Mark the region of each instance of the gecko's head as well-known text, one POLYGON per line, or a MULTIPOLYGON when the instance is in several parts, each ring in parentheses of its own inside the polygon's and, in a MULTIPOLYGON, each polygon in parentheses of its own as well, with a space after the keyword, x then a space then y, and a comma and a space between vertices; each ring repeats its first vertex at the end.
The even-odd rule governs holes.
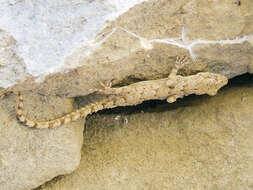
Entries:
POLYGON ((206 72, 202 72, 204 73, 198 73, 199 77, 199 78, 201 81, 202 85, 201 85, 208 95, 216 95, 217 91, 222 87, 226 85, 228 82, 227 76, 226 78, 225 76, 218 74, 206 72))

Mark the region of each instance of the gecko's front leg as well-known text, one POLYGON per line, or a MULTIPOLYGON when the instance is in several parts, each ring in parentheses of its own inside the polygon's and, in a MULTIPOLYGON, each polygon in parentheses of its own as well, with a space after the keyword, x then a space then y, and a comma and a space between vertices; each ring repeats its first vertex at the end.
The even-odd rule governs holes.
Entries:
POLYGON ((176 101, 179 98, 183 97, 183 91, 182 93, 183 88, 182 84, 180 82, 182 77, 180 76, 179 78, 177 75, 178 70, 182 68, 189 60, 190 59, 186 56, 177 56, 175 64, 167 80, 166 85, 167 88, 170 89, 171 93, 175 92, 174 93, 174 94, 168 96, 167 101, 168 103, 172 103, 176 101))
POLYGON ((98 89, 96 92, 97 94, 101 94, 106 95, 115 94, 115 89, 117 88, 112 88, 112 82, 110 81, 108 82, 99 82, 102 87, 103 87, 102 89, 98 89))
POLYGON ((175 63, 173 67, 169 76, 168 77, 168 78, 172 78, 176 76, 179 69, 181 69, 185 64, 186 66, 186 64, 189 60, 190 59, 186 56, 177 56, 175 63))

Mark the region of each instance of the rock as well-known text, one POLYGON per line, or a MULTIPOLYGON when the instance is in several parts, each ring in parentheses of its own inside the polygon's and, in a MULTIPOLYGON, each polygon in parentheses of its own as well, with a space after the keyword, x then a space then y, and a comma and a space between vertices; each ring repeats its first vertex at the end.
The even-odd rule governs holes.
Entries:
POLYGON ((17 55, 17 43, 13 37, 7 32, 3 30, 0 29, 0 80, 0 87, 8 87, 13 84, 22 82, 23 79, 29 77, 29 76, 26 72, 25 65, 21 58, 17 55))
MULTIPOLYGON (((68 112, 73 109, 73 101, 58 97, 68 97, 85 96, 103 87, 100 85, 111 81, 113 85, 123 86, 138 81, 167 77, 171 70, 178 55, 187 55, 192 58, 191 62, 178 72, 182 75, 189 75, 204 71, 219 73, 231 78, 241 74, 253 71, 253 4, 252 0, 236 1, 231 0, 217 1, 188 0, 182 1, 172 0, 168 1, 146 0, 118 1, 102 0, 86 0, 77 2, 65 0, 43 1, 3 0, 0 7, 0 87, 19 90, 26 94, 27 100, 25 104, 26 113, 29 117, 40 120, 54 118, 68 112)), ((83 122, 79 121, 53 130, 31 130, 18 123, 15 118, 14 95, 0 101, 0 114, 2 119, 0 125, 0 189, 28 189, 33 188, 58 175, 69 173, 78 166, 82 141, 81 133, 83 128, 83 122)), ((181 149, 186 152, 190 160, 187 164, 195 163, 197 167, 205 167, 205 163, 190 154, 198 151, 197 147, 205 144, 203 135, 198 132, 204 126, 211 127, 205 123, 200 126, 197 116, 191 119, 199 124, 192 136, 196 145, 191 149, 184 140, 179 141, 181 149), (195 134, 202 135, 199 142, 195 134)), ((158 162, 173 162, 184 158, 179 156, 184 152, 176 153, 176 159, 172 153, 180 149, 174 149, 172 144, 176 142, 181 135, 176 127, 169 129, 160 129, 165 131, 162 135, 175 133, 176 137, 171 136, 165 142, 166 148, 171 147, 172 152, 163 150, 158 162), (166 160, 168 155, 174 160, 166 160)), ((128 174, 139 175, 138 171, 134 174, 126 168, 122 170, 122 176, 116 166, 125 165, 119 162, 113 165, 114 169, 109 176, 120 176, 120 179, 128 178, 128 174)), ((109 144, 116 150, 120 151, 114 142, 122 140, 124 147, 129 142, 134 143, 135 139, 125 140, 121 138, 109 144)), ((149 140, 155 138, 147 135, 151 132, 142 126, 138 131, 151 139, 142 139, 152 144, 149 140)), ((175 124, 173 118, 176 113, 172 111, 172 115, 166 115, 170 120, 164 118, 164 122, 175 124)), ((139 157, 135 153, 143 149, 137 148, 125 156, 130 158, 134 156, 139 157)), ((102 179, 87 178, 94 182, 94 187, 101 184, 102 179)), ((225 164, 225 170, 229 173, 229 168, 232 164, 220 158, 225 164)), ((98 148, 93 152, 99 155, 107 154, 98 148)), ((229 152, 232 148, 224 145, 224 149, 229 152)), ((159 140, 157 148, 165 146, 159 140)), ((89 165, 81 164, 88 168, 87 172, 92 170, 89 165)), ((150 145, 143 142, 144 150, 150 145)), ((238 162, 242 161, 233 157, 232 161, 238 162)), ((140 116, 149 120, 150 115, 140 116)), ((101 170, 101 176, 109 174, 101 170)), ((180 122, 191 122, 180 118, 180 122)), ((143 151, 143 158, 149 157, 143 151)), ((209 118, 202 122, 212 122, 209 118)), ((139 170, 145 173, 149 169, 139 170)), ((171 170, 180 176, 175 169, 171 170)), ((221 138, 222 143, 228 142, 221 138)), ((217 175, 221 174, 217 168, 217 175)), ((204 117, 209 116, 203 112, 204 117)), ((214 157, 215 153, 208 155, 214 157)), ((121 158, 125 159, 123 152, 121 158)), ((219 175, 212 178, 218 179, 219 175)), ((140 161, 136 163, 142 166, 140 161)), ((189 166, 193 171, 198 172, 189 166)))
MULTIPOLYGON (((71 1, 66 0, 40 1, 6 0, 2 0, 0 8, 0 30, 6 31, 14 40, 16 42, 15 53, 25 65, 25 74, 29 74, 28 76, 24 75, 21 80, 27 79, 31 75, 37 78, 35 80, 42 80, 45 75, 56 72, 61 70, 67 56, 84 44, 87 44, 95 38, 95 36, 105 28, 108 22, 115 19, 119 15, 125 12, 130 8, 135 5, 142 2, 144 0, 137 0, 127 1, 119 0, 115 1, 107 0, 101 1, 97 0, 71 1)), ((21 83, 12 79, 8 80, 8 76, 11 76, 11 73, 5 70, 5 72, 1 73, 6 79, 5 83, 0 83, 0 87, 8 87, 16 83, 21 83)), ((9 62, 7 59, 5 64, 9 62)), ((1 43, 0 48, 3 47, 1 43)))
MULTIPOLYGON (((83 119, 55 129, 35 130, 26 127, 19 123, 16 118, 15 106, 17 97, 15 95, 11 95, 0 100, 0 111, 1 115, 0 126, 0 189, 17 190, 28 190, 34 188, 58 175, 70 173, 78 167, 80 160, 81 154, 80 152, 83 141, 83 137, 82 133, 83 129, 83 119)), ((40 95, 24 94, 25 114, 32 119, 39 120, 53 119, 73 110, 73 100, 58 98, 60 97, 47 97, 40 95)))
MULTIPOLYGON (((25 44, 23 38, 28 39, 30 37, 15 38, 16 33, 12 32, 18 48, 20 59, 23 59, 30 77, 23 83, 19 82, 13 88, 23 91, 31 90, 35 93, 73 97, 86 95, 101 87, 100 83, 112 81, 114 85, 123 85, 138 81, 159 78, 167 76, 175 61, 176 56, 185 54, 191 57, 195 62, 182 70, 181 74, 192 74, 202 71, 208 71, 223 74, 230 78, 252 71, 253 66, 253 26, 253 2, 249 0, 242 1, 239 5, 236 1, 229 0, 219 1, 203 1, 199 0, 185 1, 161 1, 149 0, 143 2, 139 0, 127 5, 125 0, 112 11, 105 11, 104 16, 100 10, 112 4, 108 1, 83 1, 77 4, 62 1, 57 5, 63 10, 38 16, 33 22, 39 26, 43 20, 45 32, 43 38, 35 38, 34 42, 25 44), (81 10, 86 7, 91 9, 98 8, 98 13, 92 21, 88 11, 86 16, 81 10), (21 47, 30 45, 39 53, 28 54, 26 49, 21 47), (66 16, 71 13, 73 17, 69 17, 69 22, 63 22, 58 21, 65 12, 66 16), (115 12, 125 14, 118 14, 107 22, 108 18, 115 12), (81 25, 81 17, 90 18, 81 25), (72 14, 74 7, 79 10, 72 14), (54 20, 48 20, 48 16, 55 18, 54 20), (63 29, 57 31, 57 26, 63 29), (58 47, 62 42, 62 49, 58 47), (43 44, 40 51, 39 44, 43 44), (96 24, 95 28, 89 27, 96 24), (99 19, 101 23, 97 24, 99 19), (39 66, 43 67, 42 71, 39 66)), ((27 5, 23 1, 17 2, 11 8, 15 11, 27 5)), ((58 4, 53 2, 43 3, 43 10, 52 8, 58 4)), ((36 8, 40 6, 39 2, 31 4, 36 8)), ((32 9, 28 7, 27 14, 29 15, 32 9)), ((3 24, 5 30, 9 32, 7 27, 3 24)))
POLYGON ((59 189, 63 190, 86 189, 145 189, 247 189, 253 188, 253 155, 252 151, 253 147, 252 137, 253 133, 252 126, 253 120, 252 116, 253 112, 253 76, 245 75, 232 83, 229 87, 225 87, 216 97, 204 96, 190 96, 170 105, 165 102, 151 102, 136 107, 126 108, 118 108, 101 113, 92 115, 86 122, 86 129, 84 133, 84 145, 82 149, 82 158, 79 168, 70 175, 57 178, 35 190, 50 190, 59 189))

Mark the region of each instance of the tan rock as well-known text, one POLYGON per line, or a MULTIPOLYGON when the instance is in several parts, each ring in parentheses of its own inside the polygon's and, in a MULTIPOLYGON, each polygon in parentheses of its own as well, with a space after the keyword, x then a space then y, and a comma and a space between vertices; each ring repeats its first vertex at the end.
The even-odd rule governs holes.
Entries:
POLYGON ((38 188, 42 190, 107 189, 219 189, 249 189, 253 187, 253 151, 252 135, 253 93, 252 76, 250 80, 241 78, 238 82, 224 89, 215 97, 203 96, 191 96, 172 104, 163 103, 154 104, 150 103, 135 107, 123 109, 119 108, 111 111, 93 115, 87 120, 84 135, 84 144, 82 150, 82 159, 79 168, 70 175, 58 178, 38 188))
POLYGON ((228 0, 222 1, 215 0, 215 1, 190 0, 180 1, 175 0, 169 1, 163 1, 149 0, 132 8, 127 12, 111 23, 90 44, 86 44, 76 50, 64 60, 65 64, 64 68, 66 72, 53 74, 45 78, 44 82, 35 84, 31 78, 24 83, 14 88, 21 90, 27 90, 32 89, 37 93, 66 96, 71 97, 87 95, 95 90, 101 88, 100 82, 112 81, 114 85, 122 84, 127 84, 136 81, 158 78, 168 75, 174 63, 176 55, 180 55, 185 54, 191 56, 197 63, 188 67, 184 70, 184 74, 193 74, 200 71, 209 71, 223 74, 230 78, 248 72, 252 72, 253 52, 253 21, 252 1, 249 0, 241 1, 240 5, 235 1, 228 0))
MULTIPOLYGON (((9 82, 18 83, 14 89, 26 92, 27 100, 24 105, 29 117, 37 119, 51 119, 73 110, 72 100, 56 99, 54 95, 69 97, 84 96, 102 87, 101 83, 112 81, 113 85, 124 85, 140 81, 168 77, 177 55, 186 54, 196 60, 180 70, 179 75, 190 75, 202 71, 208 71, 223 74, 230 78, 244 73, 253 71, 253 2, 248 0, 235 1, 231 0, 217 1, 188 0, 182 1, 149 0, 134 7, 111 23, 103 30, 91 44, 86 44, 75 50, 63 60, 65 65, 60 72, 49 75, 40 83, 34 78, 26 73, 25 62, 16 47, 18 43, 7 31, 0 31, 0 83, 7 79, 1 73, 11 73, 9 82), (28 79, 21 84, 23 77, 28 79), (40 95, 51 95, 46 98, 40 95)), ((209 98, 208 111, 206 107, 180 108, 174 108, 174 104, 166 107, 170 112, 157 113, 133 116, 124 116, 124 119, 117 117, 122 123, 129 121, 128 128, 104 134, 105 126, 103 125, 101 131, 93 131, 96 135, 85 143, 94 142, 92 146, 86 143, 85 147, 96 148, 96 150, 84 154, 86 161, 82 162, 80 171, 87 183, 75 182, 82 187, 98 188, 101 184, 112 189, 118 187, 145 187, 145 183, 149 186, 150 179, 154 179, 154 186, 168 180, 180 185, 185 173, 187 173, 185 184, 196 182, 203 184, 212 181, 216 181, 218 185, 212 184, 210 188, 221 187, 240 187, 238 180, 232 181, 231 173, 243 181, 247 175, 251 176, 250 168, 246 171, 243 163, 250 163, 246 158, 252 158, 246 143, 245 153, 241 144, 233 144, 233 138, 241 142, 245 140, 250 132, 244 133, 243 128, 239 137, 233 132, 236 128, 234 123, 226 123, 227 128, 221 127, 220 120, 226 120, 227 114, 233 115, 228 107, 221 108, 209 98), (188 124, 192 127, 178 127, 178 123, 188 124), (148 127, 142 126, 143 121, 148 121, 148 127), (98 143, 94 140, 97 136, 102 139, 98 143), (157 169, 152 173, 152 162, 157 169), (128 162, 130 170, 124 166, 128 162), (218 112, 221 118, 215 118, 218 112), (157 127, 159 131, 153 136, 157 127), (187 116, 183 112, 191 112, 187 116), (206 119, 199 120, 202 115, 206 119), (224 109, 221 114, 218 109, 224 109), (168 124, 173 127, 167 129, 168 124), (111 156, 111 160, 104 155, 111 156), (186 168, 179 168, 185 164, 186 168), (93 173, 94 168, 99 170, 93 173), (130 179, 128 183, 123 180, 130 179), (213 127, 213 121, 217 128, 213 127), (227 176, 224 181, 223 175, 227 176), (220 166, 214 167, 216 163, 220 166), (155 177, 161 175, 159 179, 155 177)), ((58 175, 71 172, 77 167, 80 157, 79 151, 82 140, 81 134, 83 123, 80 121, 58 129, 41 131, 28 129, 17 123, 14 108, 15 102, 12 96, 0 101, 0 115, 2 119, 0 123, 0 185, 5 189, 27 189, 32 188, 58 175)), ((240 116, 237 123, 247 121, 245 117, 250 113, 249 108, 241 106, 241 111, 245 109, 245 114, 240 116)), ((108 125, 112 125, 113 118, 108 115, 108 125)), ((14 6, 24 5, 22 1, 15 1, 14 6)), ((62 181, 64 188, 72 186, 62 181)), ((33 55, 38 62, 41 55, 33 55)), ((97 122, 106 122, 99 116, 97 122)), ((228 99, 221 100, 219 106, 228 99)), ((79 174, 73 174, 76 179, 79 174)), ((82 21, 77 24, 82 26, 82 21)), ((54 44, 54 39, 49 41, 54 44)), ((166 188, 166 184, 160 188, 166 188)), ((241 183, 246 186, 246 182, 241 183)))
MULTIPOLYGON (((228 77, 228 78, 232 78, 238 75, 246 73, 251 71, 249 68, 251 64, 253 56, 251 56, 251 55, 253 51, 253 47, 250 43, 246 42, 245 42, 241 44, 223 44, 225 45, 217 44, 201 44, 197 45, 193 48, 195 53, 201 57, 198 62, 205 65, 205 67, 203 70, 216 73, 220 73, 228 77)), ((199 71, 193 68, 188 69, 194 71, 199 71)))
MULTIPOLYGON (((50 130, 34 130, 26 127, 19 123, 16 118, 15 105, 16 107, 16 99, 15 95, 11 95, 0 100, 0 111, 1 115, 0 126, 0 189, 17 190, 26 190, 34 188, 58 175, 70 173, 78 167, 80 160, 80 151, 83 140, 83 121, 81 120, 72 123, 62 127, 50 130)), ((47 97, 38 95, 24 94, 25 114, 32 119, 41 120, 51 119, 64 114, 73 110, 73 100, 67 99, 62 99, 58 97, 47 97)))

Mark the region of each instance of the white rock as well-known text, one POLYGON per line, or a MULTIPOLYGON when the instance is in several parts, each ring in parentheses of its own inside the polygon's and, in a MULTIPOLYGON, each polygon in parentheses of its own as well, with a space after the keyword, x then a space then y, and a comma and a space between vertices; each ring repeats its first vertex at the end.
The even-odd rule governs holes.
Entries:
MULTIPOLYGON (((75 1, 63 0, 39 0, 35 1, 29 0, 1 0, 0 5, 0 29, 7 31, 16 41, 18 55, 24 62, 28 74, 35 76, 46 75, 60 70, 64 63, 64 58, 70 54, 79 47, 93 40, 97 33, 104 29, 109 21, 113 20, 133 6, 144 1, 145 0, 133 0, 129 1, 119 0, 105 0, 101 1, 97 0, 79 0, 75 1)), ((1 82, 0 86, 5 87, 14 84, 12 73, 8 70, 2 70, 1 76, 10 79, 1 82)))

